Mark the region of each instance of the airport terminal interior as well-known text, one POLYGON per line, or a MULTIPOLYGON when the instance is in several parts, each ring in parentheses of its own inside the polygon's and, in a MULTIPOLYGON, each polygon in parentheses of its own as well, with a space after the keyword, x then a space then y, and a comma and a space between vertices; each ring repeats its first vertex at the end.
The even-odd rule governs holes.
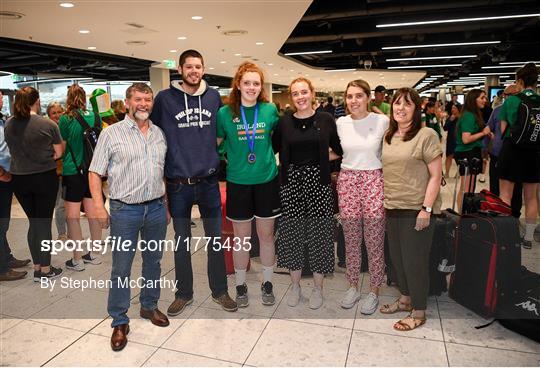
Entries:
MULTIPOLYGON (((460 180, 455 161, 445 170, 449 132, 442 129, 452 112, 445 105, 464 105, 469 91, 484 90, 490 110, 502 105, 510 87, 520 84, 515 72, 529 62, 540 66, 540 2, 531 0, 407 1, 376 0, 342 1, 312 0, 272 1, 77 0, 71 1, 0 0, 0 89, 2 121, 13 115, 17 90, 29 86, 39 90, 42 115, 55 100, 65 106, 69 86, 79 84, 90 98, 97 89, 107 96, 107 102, 126 99, 126 88, 137 82, 147 83, 156 95, 180 78, 179 55, 192 48, 204 57, 204 81, 224 99, 228 98, 238 65, 250 60, 264 71, 264 90, 282 115, 295 106, 289 94, 289 83, 299 77, 312 81, 316 108, 333 112, 346 103, 348 82, 361 79, 370 85, 373 100, 379 92, 390 103, 394 92, 405 86, 416 90, 439 110, 434 121, 439 130, 444 176, 440 191, 443 209, 457 209, 455 193, 460 180)), ((245 276, 251 303, 231 314, 213 300, 208 279, 207 249, 191 240, 194 300, 177 316, 169 316, 170 325, 162 328, 139 316, 141 284, 131 284, 128 343, 122 351, 111 350, 111 320, 107 308, 113 259, 110 251, 101 256, 101 264, 87 263, 83 272, 64 268, 73 253, 65 248, 52 255, 51 264, 64 270, 55 284, 32 279, 32 263, 14 270, 29 274, 17 280, 0 281, 0 366, 540 366, 540 343, 495 322, 486 327, 494 315, 485 318, 453 298, 447 289, 451 274, 444 276, 444 288, 428 295, 425 324, 410 331, 397 331, 393 324, 408 313, 384 314, 378 309, 401 296, 395 284, 383 282, 379 292, 379 307, 372 315, 361 313, 362 304, 370 295, 370 273, 363 268, 358 282, 359 300, 352 308, 342 308, 342 297, 350 288, 345 268, 336 255, 334 272, 324 275, 323 305, 311 309, 310 292, 315 287, 312 275, 301 276, 302 297, 295 308, 287 303, 295 289, 287 269, 275 266, 272 279, 275 304, 261 304, 261 287, 265 268, 258 253, 253 253, 245 276)), ((14 258, 31 259, 27 238, 29 223, 23 208, 14 194, 7 238, 14 258)), ((161 293, 157 307, 165 313, 175 298, 175 253, 167 248, 161 260, 161 293)), ((533 273, 540 273, 540 224, 531 243, 520 248, 521 266, 533 273)), ((206 236, 198 206, 192 208, 191 236, 195 239, 206 236)), ((485 171, 477 177, 475 192, 491 188, 487 150, 485 171)), ((143 262, 137 251, 131 270, 131 279, 140 279, 143 262)), ((227 277, 229 295, 234 299, 237 292, 234 270, 227 277)), ((82 238, 91 237, 85 213, 81 212, 82 238)), ((527 231, 524 202, 519 220, 520 237, 527 231)), ((176 239, 172 221, 167 228, 166 239, 176 239)), ((63 238, 52 220, 52 240, 63 238)), ((540 301, 528 311, 540 313, 540 301)), ((89 110, 97 105, 87 100, 89 110)), ((225 180, 219 184, 225 194, 225 180)), ((109 229, 103 231, 103 239, 109 235, 109 229)))

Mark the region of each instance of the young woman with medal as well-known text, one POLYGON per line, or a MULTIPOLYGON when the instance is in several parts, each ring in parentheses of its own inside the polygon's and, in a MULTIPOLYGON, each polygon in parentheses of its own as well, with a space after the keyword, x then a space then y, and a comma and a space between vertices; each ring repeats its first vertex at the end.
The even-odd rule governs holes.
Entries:
POLYGON ((293 307, 299 304, 301 298, 300 281, 302 270, 308 262, 313 275, 314 285, 309 300, 309 308, 319 309, 323 303, 322 291, 324 274, 334 272, 334 253, 333 196, 331 186, 329 160, 337 158, 342 154, 335 122, 333 116, 323 111, 317 112, 313 109, 315 92, 311 81, 301 77, 292 81, 289 87, 289 91, 295 112, 283 114, 273 136, 274 148, 280 155, 282 187, 280 192, 283 213, 278 226, 279 237, 276 241, 278 266, 289 269, 293 286, 287 298, 287 304, 293 307), (307 251, 308 257, 304 259, 307 251))
POLYGON ((275 260, 274 233, 274 221, 280 214, 278 170, 271 141, 271 136, 279 120, 279 114, 274 104, 269 103, 264 86, 264 76, 262 70, 256 65, 250 62, 246 62, 240 65, 233 80, 228 104, 218 110, 217 123, 218 146, 224 139, 227 155, 227 194, 226 208, 227 218, 233 222, 234 240, 230 246, 233 251, 236 281, 236 301, 239 307, 247 307, 249 303, 246 282, 246 271, 249 260, 250 240, 253 219, 256 219, 257 234, 259 238, 263 278, 261 289, 262 304, 272 306, 275 302, 272 281, 272 277, 275 260))

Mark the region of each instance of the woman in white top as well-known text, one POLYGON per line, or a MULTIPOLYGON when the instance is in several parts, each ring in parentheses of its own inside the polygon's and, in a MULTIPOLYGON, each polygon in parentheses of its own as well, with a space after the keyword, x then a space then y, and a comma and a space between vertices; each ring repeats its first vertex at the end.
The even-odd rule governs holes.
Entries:
POLYGON ((337 120, 337 128, 343 150, 343 158, 337 186, 340 215, 345 237, 346 251, 346 276, 351 286, 340 303, 343 308, 352 308, 360 298, 359 281, 361 258, 360 248, 363 241, 367 249, 371 291, 361 307, 361 314, 373 314, 378 306, 378 295, 380 286, 383 282, 385 270, 384 253, 385 212, 383 205, 383 180, 381 154, 383 137, 389 125, 389 119, 386 115, 371 113, 367 110, 371 91, 369 84, 362 80, 354 80, 347 85, 345 96, 348 115, 337 120))

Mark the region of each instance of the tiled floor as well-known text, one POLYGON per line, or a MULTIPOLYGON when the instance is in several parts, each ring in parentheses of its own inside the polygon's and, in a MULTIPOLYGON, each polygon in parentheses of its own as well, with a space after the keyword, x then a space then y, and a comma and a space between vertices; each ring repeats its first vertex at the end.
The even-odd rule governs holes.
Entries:
MULTIPOLYGON (((473 327, 485 322, 444 295, 429 298, 428 324, 412 332, 400 333, 391 328, 397 316, 383 316, 378 312, 370 317, 361 315, 358 307, 344 311, 338 303, 348 286, 343 273, 337 272, 325 280, 324 306, 316 311, 309 310, 305 298, 297 308, 288 307, 285 301, 291 284, 287 275, 276 274, 274 278, 277 303, 270 307, 259 304, 259 278, 260 264, 257 259, 252 259, 252 269, 248 274, 248 283, 251 299, 250 306, 235 313, 224 312, 211 300, 206 273, 206 254, 200 250, 193 255, 195 302, 177 317, 172 318, 170 327, 160 328, 138 318, 138 288, 132 288, 131 329, 128 346, 121 352, 112 352, 109 346, 111 329, 106 310, 107 290, 97 289, 82 290, 57 286, 52 292, 29 279, 0 284, 0 365, 103 366, 316 366, 540 366, 540 345, 496 325, 480 330, 473 327)), ((13 220, 8 234, 15 256, 29 257, 25 242, 26 226, 22 220, 13 220)), ((106 280, 109 276, 111 261, 109 255, 102 265, 89 267, 82 273, 66 272, 66 276, 79 280, 86 279, 106 280)), ((523 251, 523 263, 540 273, 540 243, 530 251, 523 251)), ((163 256, 162 276, 174 280, 173 259, 171 251, 163 256)), ((160 308, 164 311, 174 298, 173 290, 162 289, 160 308)), ((381 303, 392 301, 397 294, 394 288, 382 287, 381 303)), ((442 189, 445 204, 450 204, 453 179, 449 179, 448 185, 442 189)), ((304 297, 309 295, 312 279, 303 279, 302 284, 304 297)), ((369 274, 361 276, 363 296, 369 289, 369 274)), ((132 277, 140 275, 141 259, 136 256, 132 277)), ((61 264, 67 257, 66 253, 53 257, 53 264, 61 264)), ((19 206, 14 204, 14 215, 24 217, 19 206)), ((202 226, 199 222, 193 235, 200 235, 202 226)), ((234 281, 231 277, 229 284, 232 295, 234 281)), ((172 225, 167 236, 172 237, 172 225)))

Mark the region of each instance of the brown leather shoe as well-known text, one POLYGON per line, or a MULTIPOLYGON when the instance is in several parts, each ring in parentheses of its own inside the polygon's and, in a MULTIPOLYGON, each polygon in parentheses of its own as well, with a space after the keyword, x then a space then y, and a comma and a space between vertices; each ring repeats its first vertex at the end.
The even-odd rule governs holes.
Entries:
POLYGON ((175 298, 175 299, 168 308, 167 313, 168 316, 174 316, 178 315, 184 310, 186 306, 192 304, 193 302, 193 297, 188 300, 180 298, 175 298))
POLYGON ((113 351, 119 351, 123 349, 127 344, 128 340, 127 341, 127 336, 129 333, 129 324, 124 324, 114 327, 113 332, 111 338, 111 347, 113 351))
POLYGON ((12 281, 22 279, 26 277, 27 273, 27 271, 17 271, 9 269, 8 271, 1 274, 0 275, 0 281, 12 281))
POLYGON ((233 312, 237 311, 238 307, 236 301, 232 300, 226 291, 225 293, 218 297, 212 297, 213 301, 221 305, 222 309, 226 311, 233 312))
POLYGON ((8 267, 11 268, 21 268, 26 266, 32 261, 29 259, 20 260, 18 259, 14 259, 8 262, 8 267))
POLYGON ((146 310, 141 308, 140 312, 140 316, 145 319, 150 319, 151 323, 155 325, 161 327, 165 327, 169 325, 169 321, 166 315, 161 312, 157 308, 153 310, 146 310))

